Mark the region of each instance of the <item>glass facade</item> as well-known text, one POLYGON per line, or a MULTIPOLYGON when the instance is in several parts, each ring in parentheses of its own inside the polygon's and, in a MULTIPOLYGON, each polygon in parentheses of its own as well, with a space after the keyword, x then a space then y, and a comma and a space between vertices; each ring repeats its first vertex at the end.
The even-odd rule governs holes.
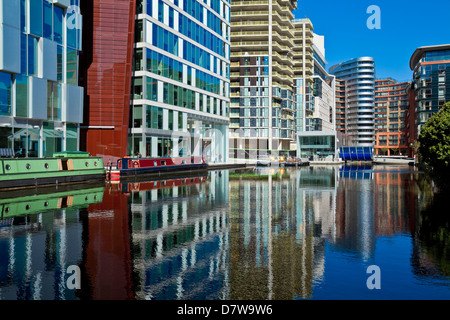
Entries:
POLYGON ((229 14, 230 6, 228 1, 218 0, 207 2, 188 0, 138 0, 136 4, 138 16, 136 23, 134 60, 133 97, 130 116, 130 126, 131 130, 128 141, 128 154, 134 156, 138 154, 149 157, 157 157, 191 155, 202 155, 212 162, 219 154, 226 161, 228 119, 230 110, 229 57, 230 44, 229 39, 229 14))
POLYGON ((422 53, 415 67, 413 77, 413 84, 416 98, 415 113, 416 117, 415 122, 416 127, 419 133, 421 128, 434 113, 438 112, 443 105, 450 100, 450 49, 440 50, 437 48, 431 48, 422 53))
POLYGON ((81 23, 79 5, 79 0, 68 1, 68 7, 63 3, 54 3, 50 0, 20 0, 17 9, 13 4, 11 9, 2 10, 3 21, 16 21, 16 25, 9 25, 10 28, 18 29, 20 36, 16 39, 1 37, 0 41, 4 41, 3 47, 8 46, 7 41, 21 43, 16 56, 18 68, 8 68, 8 62, 4 61, 5 69, 0 69, 0 138, 3 148, 12 148, 17 157, 51 157, 53 152, 62 150, 73 151, 78 150, 78 133, 83 114, 81 90, 78 86, 78 58, 81 47, 81 23), (63 96, 72 98, 64 101, 63 96), (81 101, 75 105, 73 101, 81 101))
POLYGON ((297 154, 300 158, 312 160, 325 159, 329 158, 331 161, 336 155, 336 135, 332 134, 328 135, 323 134, 313 135, 304 135, 300 134, 298 137, 298 152, 297 154))

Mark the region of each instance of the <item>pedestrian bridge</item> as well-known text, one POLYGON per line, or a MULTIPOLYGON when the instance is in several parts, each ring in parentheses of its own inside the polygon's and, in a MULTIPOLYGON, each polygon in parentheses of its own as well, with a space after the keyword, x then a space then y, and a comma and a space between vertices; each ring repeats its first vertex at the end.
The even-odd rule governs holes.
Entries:
POLYGON ((342 160, 347 161, 372 161, 373 159, 373 147, 361 147, 355 146, 357 147, 340 147, 339 150, 339 155, 342 160))

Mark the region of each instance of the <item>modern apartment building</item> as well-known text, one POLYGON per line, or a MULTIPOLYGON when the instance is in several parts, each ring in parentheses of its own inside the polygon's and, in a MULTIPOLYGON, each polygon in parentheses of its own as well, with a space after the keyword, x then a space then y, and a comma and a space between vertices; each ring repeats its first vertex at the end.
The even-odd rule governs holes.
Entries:
POLYGON ((310 121, 312 125, 310 126, 313 131, 335 131, 335 90, 336 92, 335 83, 335 76, 328 74, 326 67, 327 62, 325 56, 324 36, 314 34, 313 50, 314 54, 314 74, 312 78, 312 89, 311 96, 314 100, 314 112, 310 121))
POLYGON ((297 132, 310 131, 313 123, 308 120, 313 117, 314 107, 314 99, 311 98, 312 86, 312 78, 314 74, 314 55, 313 42, 314 40, 313 25, 310 20, 305 18, 306 19, 298 19, 294 20, 294 43, 295 45, 293 49, 294 59, 294 86, 295 108, 295 131, 297 132))
POLYGON ((345 86, 345 81, 340 79, 336 79, 335 82, 335 86, 336 90, 335 97, 336 119, 336 130, 341 133, 345 134, 345 103, 346 99, 345 86))
POLYGON ((79 0, 0 0, 0 148, 13 149, 15 155, 21 157, 39 157, 52 156, 54 152, 63 150, 74 151, 79 149, 80 124, 83 120, 83 88, 78 86, 79 68, 78 56, 81 49, 82 19, 79 9, 79 0))
POLYGON ((374 109, 375 63, 373 57, 361 57, 349 60, 333 66, 330 68, 329 72, 341 80, 345 80, 346 105, 345 110, 345 123, 346 133, 348 137, 348 145, 359 146, 373 146, 375 138, 374 123, 374 109))
POLYGON ((413 72, 413 84, 412 89, 415 95, 415 117, 416 137, 420 132, 421 128, 433 114, 437 112, 446 102, 450 101, 450 43, 444 45, 426 46, 417 48, 411 57, 410 62, 410 68, 413 72))
POLYGON ((409 107, 409 97, 408 88, 410 82, 399 83, 391 78, 386 79, 376 79, 375 84, 375 142, 374 153, 377 155, 407 155, 408 151, 408 147, 405 136, 405 113, 409 107))
POLYGON ((86 11, 92 12, 87 22, 93 31, 91 42, 92 50, 85 53, 83 61, 87 71, 84 83, 87 87, 88 115, 85 119, 87 150, 112 160, 125 155, 155 157, 197 155, 203 155, 211 161, 217 159, 227 160, 229 112, 229 68, 230 0, 156 0, 152 1, 136 0, 116 2, 99 0, 85 2, 86 11), (113 16, 114 24, 108 23, 113 16))
POLYGON ((231 93, 230 136, 230 158, 248 159, 270 154, 287 154, 294 150, 292 145, 295 141, 294 102, 293 80, 294 76, 294 59, 293 55, 294 37, 293 10, 297 8, 297 0, 243 1, 237 0, 231 4, 231 93))
POLYGON ((406 89, 408 96, 408 101, 409 103, 408 108, 405 112, 405 143, 408 147, 408 157, 414 157, 416 150, 415 151, 417 136, 417 129, 415 123, 416 119, 415 114, 415 93, 412 81, 406 89))
POLYGON ((309 90, 306 90, 307 94, 306 99, 305 108, 303 108, 303 117, 305 120, 305 126, 303 130, 297 132, 297 156, 304 158, 320 158, 333 157, 337 155, 337 151, 335 94, 335 76, 329 74, 326 70, 325 47, 324 37, 313 33, 313 41, 311 46, 313 53, 313 75, 305 80, 310 83, 309 90))

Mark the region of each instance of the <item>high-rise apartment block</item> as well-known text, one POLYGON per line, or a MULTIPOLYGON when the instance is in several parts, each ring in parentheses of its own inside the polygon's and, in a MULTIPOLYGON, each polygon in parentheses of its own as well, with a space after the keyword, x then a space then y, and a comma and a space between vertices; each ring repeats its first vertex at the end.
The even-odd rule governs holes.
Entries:
POLYGON ((311 96, 312 86, 312 77, 314 74, 314 54, 313 43, 314 39, 313 26, 311 20, 304 18, 306 19, 298 19, 294 20, 294 41, 295 45, 293 49, 294 57, 294 78, 295 100, 295 132, 311 131, 313 123, 308 120, 312 118, 314 110, 314 100, 311 96))
POLYGON ((79 10, 79 0, 0 0, 0 148, 13 149, 15 156, 34 157, 52 156, 54 152, 63 150, 74 151, 79 149, 80 124, 83 120, 83 88, 78 86, 79 70, 79 53, 82 48, 82 17, 79 10))
POLYGON ((362 57, 349 60, 333 66, 328 71, 339 79, 345 81, 345 91, 346 95, 345 102, 345 130, 348 137, 347 141, 347 145, 358 146, 373 146, 375 138, 374 124, 374 116, 375 66, 374 58, 368 57, 362 57))
POLYGON ((408 151, 408 146, 405 137, 405 113, 409 106, 409 97, 407 89, 411 82, 399 83, 391 78, 386 79, 377 79, 375 82, 375 134, 376 138, 375 143, 375 155, 407 155, 408 151))
POLYGON ((294 74, 294 16, 292 11, 297 8, 297 0, 291 0, 241 1, 237 0, 232 2, 231 11, 231 92, 230 137, 230 158, 248 159, 268 154, 288 154, 292 149, 292 145, 295 140, 295 115, 293 82, 294 74))

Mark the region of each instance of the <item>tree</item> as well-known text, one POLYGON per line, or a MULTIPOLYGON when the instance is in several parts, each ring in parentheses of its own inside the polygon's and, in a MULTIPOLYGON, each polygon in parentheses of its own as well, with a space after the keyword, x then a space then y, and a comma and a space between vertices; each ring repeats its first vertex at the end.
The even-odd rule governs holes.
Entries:
POLYGON ((427 169, 440 188, 448 189, 450 186, 450 108, 450 102, 448 102, 434 115, 430 118, 421 130, 418 140, 419 142, 419 151, 421 162, 427 169))

